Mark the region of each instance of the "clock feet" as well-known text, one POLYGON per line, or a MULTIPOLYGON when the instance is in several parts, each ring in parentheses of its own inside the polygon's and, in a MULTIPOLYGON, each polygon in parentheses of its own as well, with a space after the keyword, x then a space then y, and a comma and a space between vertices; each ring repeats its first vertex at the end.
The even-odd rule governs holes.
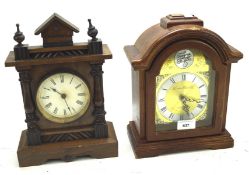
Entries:
POLYGON ((77 140, 43 144, 35 146, 28 146, 27 141, 27 137, 26 135, 27 129, 22 132, 17 153, 18 154, 19 166, 22 167, 32 166, 44 164, 46 162, 50 160, 55 160, 57 159, 66 161, 66 162, 74 160, 74 158, 79 157, 87 156, 88 157, 97 158, 118 157, 118 143, 115 132, 112 122, 107 122, 108 132, 108 138, 94 139, 96 138, 77 140))
POLYGON ((217 135, 205 136, 189 138, 185 139, 180 139, 159 141, 155 141, 151 142, 144 139, 140 139, 134 122, 132 120, 128 125, 127 127, 130 140, 136 158, 141 158, 157 156, 163 154, 173 153, 176 152, 189 151, 207 149, 220 149, 233 147, 234 143, 233 139, 227 130, 226 129, 224 133, 217 135))

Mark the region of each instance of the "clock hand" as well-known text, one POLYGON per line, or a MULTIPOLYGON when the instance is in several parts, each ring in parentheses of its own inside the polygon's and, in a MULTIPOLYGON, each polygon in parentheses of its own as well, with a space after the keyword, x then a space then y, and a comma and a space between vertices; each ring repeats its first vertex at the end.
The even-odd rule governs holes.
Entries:
POLYGON ((71 114, 72 114, 70 107, 69 107, 67 102, 66 99, 66 94, 58 92, 55 88, 50 87, 52 90, 60 95, 62 99, 64 99, 65 102, 67 107, 71 114))
POLYGON ((186 101, 199 103, 203 101, 201 100, 202 99, 198 100, 181 95, 185 98, 186 101))
POLYGON ((52 90, 60 95, 62 99, 65 99, 66 98, 66 94, 58 92, 55 88, 50 87, 52 90))
POLYGON ((67 107, 71 114, 72 114, 70 107, 69 107, 67 102, 66 99, 67 98, 63 98, 67 106, 67 107))
POLYGON ((182 101, 183 105, 182 109, 187 115, 188 117, 189 115, 189 108, 191 107, 188 106, 186 102, 187 102, 187 98, 181 94, 180 95, 180 100, 182 101))
POLYGON ((55 92, 61 95, 62 97, 63 94, 59 92, 54 88, 50 87, 50 89, 51 89, 55 92))

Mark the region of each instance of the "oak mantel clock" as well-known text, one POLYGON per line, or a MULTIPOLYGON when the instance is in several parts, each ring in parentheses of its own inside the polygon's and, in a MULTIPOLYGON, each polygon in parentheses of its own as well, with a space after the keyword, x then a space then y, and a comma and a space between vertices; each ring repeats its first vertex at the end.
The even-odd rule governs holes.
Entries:
POLYGON ((190 17, 186 17, 182 15, 169 15, 161 19, 160 24, 157 24, 146 30, 137 40, 134 45, 129 46, 125 46, 124 50, 132 66, 132 83, 133 119, 128 126, 128 132, 134 152, 137 158, 146 157, 175 152, 203 149, 215 149, 232 147, 234 143, 233 139, 225 127, 227 105, 231 64, 236 62, 243 57, 242 53, 226 43, 219 35, 203 27, 203 21, 194 16, 190 17))
POLYGON ((6 67, 14 66, 19 73, 24 105, 26 116, 27 129, 22 132, 17 153, 20 166, 28 166, 41 164, 51 159, 61 159, 66 161, 70 161, 74 158, 80 156, 90 156, 96 158, 100 158, 117 156, 118 150, 118 144, 113 126, 111 122, 106 122, 105 116, 103 87, 102 76, 102 65, 106 59, 111 59, 112 55, 107 45, 102 43, 100 39, 96 38, 98 31, 92 24, 90 18, 89 21, 88 35, 92 37, 87 43, 73 43, 72 37, 74 32, 80 32, 77 27, 55 13, 42 24, 35 32, 36 35, 42 34, 43 42, 43 46, 30 46, 22 44, 25 37, 19 28, 19 24, 13 40, 19 42, 9 54, 5 63, 6 67))

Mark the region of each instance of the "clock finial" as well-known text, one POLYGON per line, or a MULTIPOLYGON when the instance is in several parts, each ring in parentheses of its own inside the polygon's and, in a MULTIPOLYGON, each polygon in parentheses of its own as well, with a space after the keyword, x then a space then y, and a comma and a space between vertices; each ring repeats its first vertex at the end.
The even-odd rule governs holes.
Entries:
POLYGON ((91 20, 92 19, 88 19, 89 24, 88 31, 88 36, 92 37, 92 41, 96 41, 98 39, 96 37, 98 33, 98 31, 95 27, 95 26, 92 25, 91 20))
POLYGON ((21 31, 20 32, 19 26, 20 26, 18 23, 16 24, 17 30, 13 38, 14 38, 15 41, 18 42, 18 46, 22 46, 23 45, 22 42, 24 41, 25 37, 21 31))

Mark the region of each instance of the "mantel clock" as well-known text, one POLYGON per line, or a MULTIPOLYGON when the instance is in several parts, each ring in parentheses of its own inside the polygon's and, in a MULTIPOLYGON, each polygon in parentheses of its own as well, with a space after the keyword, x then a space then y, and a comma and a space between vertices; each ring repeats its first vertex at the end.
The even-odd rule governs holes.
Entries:
POLYGON ((128 126, 128 132, 134 152, 137 158, 153 156, 173 152, 203 149, 215 149, 232 147, 234 143, 233 139, 229 133, 225 128, 226 115, 231 64, 236 62, 242 58, 242 53, 226 43, 219 35, 203 27, 203 21, 194 16, 190 17, 186 17, 182 15, 169 15, 161 19, 160 23, 153 26, 145 31, 137 40, 134 45, 129 46, 125 46, 124 50, 132 66, 132 85, 133 119, 128 126))
POLYGON ((14 36, 14 40, 18 42, 13 51, 10 52, 4 65, 8 67, 14 66, 19 73, 24 105, 26 116, 27 129, 22 132, 17 153, 20 166, 29 166, 42 164, 48 160, 61 159, 66 161, 70 161, 74 158, 80 156, 90 156, 96 158, 100 158, 117 156, 118 144, 113 126, 111 122, 106 122, 105 117, 102 70, 102 65, 106 59, 111 59, 112 55, 107 45, 102 43, 102 41, 96 37, 98 32, 89 19, 88 35, 93 38, 84 43, 73 43, 72 37, 74 32, 80 32, 77 27, 57 14, 55 13, 36 29, 35 34, 37 35, 41 34, 43 41, 43 46, 29 46, 22 43, 25 38, 17 23, 17 31, 14 36))

